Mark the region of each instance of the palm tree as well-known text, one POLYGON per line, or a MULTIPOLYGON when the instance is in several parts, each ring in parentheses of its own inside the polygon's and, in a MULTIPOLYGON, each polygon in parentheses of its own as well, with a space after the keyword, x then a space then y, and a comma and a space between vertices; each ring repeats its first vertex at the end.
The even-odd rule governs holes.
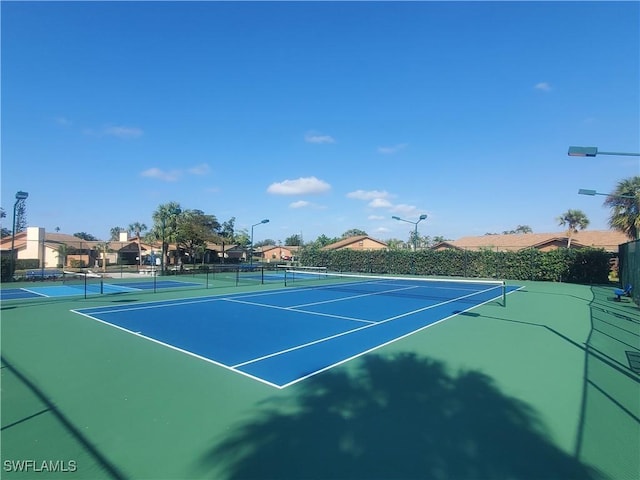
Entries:
POLYGON ((169 203, 159 205, 152 215, 155 224, 153 228, 153 237, 161 240, 162 246, 161 269, 164 271, 166 257, 169 241, 175 241, 175 237, 177 228, 177 220, 182 211, 179 203, 175 202, 167 202, 169 203))
POLYGON ((147 227, 144 223, 136 222, 129 225, 128 231, 134 233, 137 238, 138 247, 139 253, 139 265, 142 266, 141 242, 141 233, 147 230, 147 227))
POLYGON ((125 231, 123 228, 119 227, 114 227, 110 229, 110 241, 119 241, 119 237, 120 233, 125 231))
POLYGON ((66 260, 67 256, 69 253, 69 249, 67 245, 63 243, 60 243, 56 249, 56 251, 58 254, 58 263, 63 269, 66 265, 66 260))
POLYGON ((572 235, 578 232, 578 230, 584 230, 589 225, 589 221, 585 213, 580 210, 574 209, 570 209, 557 218, 559 225, 563 226, 567 225, 567 236, 568 234, 567 248, 570 248, 571 240, 572 235))
POLYGON ((609 225, 614 229, 623 232, 632 239, 636 240, 640 239, 640 176, 635 176, 620 181, 617 185, 616 190, 605 199, 604 206, 611 207, 611 212, 609 220, 609 225))
POLYGON ((101 253, 102 259, 102 271, 106 273, 107 257, 107 253, 111 250, 109 242, 101 242, 96 245, 97 250, 101 253))

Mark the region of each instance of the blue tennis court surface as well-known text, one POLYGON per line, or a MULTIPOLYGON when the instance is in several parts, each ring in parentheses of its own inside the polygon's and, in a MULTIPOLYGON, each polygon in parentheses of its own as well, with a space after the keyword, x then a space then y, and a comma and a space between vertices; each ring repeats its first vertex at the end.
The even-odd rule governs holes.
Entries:
MULTIPOLYGON (((85 286, 83 282, 75 285, 57 285, 35 286, 5 289, 0 290, 0 300, 27 299, 41 297, 60 297, 85 295, 85 286)), ((124 293, 145 290, 184 287, 192 287, 201 285, 197 283, 167 280, 162 281, 152 282, 146 281, 121 283, 105 283, 101 286, 99 283, 91 284, 87 284, 86 289, 87 295, 106 293, 124 293)))
MULTIPOLYGON (((411 280, 394 281, 384 279, 374 281, 346 283, 309 288, 297 288, 179 300, 152 302, 129 306, 98 307, 74 311, 78 313, 216 364, 279 388, 283 388, 367 352, 423 329, 459 313, 502 298, 502 288, 495 285, 421 282, 417 285, 411 280)), ((519 287, 506 287, 509 292, 519 287)))

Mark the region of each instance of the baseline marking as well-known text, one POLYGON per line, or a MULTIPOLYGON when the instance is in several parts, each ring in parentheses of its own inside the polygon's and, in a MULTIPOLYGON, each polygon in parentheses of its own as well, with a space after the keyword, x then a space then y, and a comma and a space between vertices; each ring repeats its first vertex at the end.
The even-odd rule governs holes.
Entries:
MULTIPOLYGON (((233 366, 235 368, 258 362, 259 361, 300 349, 346 335, 354 333, 365 329, 384 324, 397 319, 418 313, 475 295, 492 290, 492 288, 477 292, 461 297, 418 309, 377 322, 370 322, 370 324, 326 337, 277 352, 240 363, 233 366)), ((494 300, 497 296, 478 305, 469 308, 471 309, 494 300)), ((315 312, 302 312, 314 315, 321 315, 315 312)), ((414 333, 426 327, 423 327, 410 333, 414 333)), ((284 307, 276 307, 285 310, 290 310, 284 307)), ((441 321, 432 323, 426 326, 430 326, 441 321)))

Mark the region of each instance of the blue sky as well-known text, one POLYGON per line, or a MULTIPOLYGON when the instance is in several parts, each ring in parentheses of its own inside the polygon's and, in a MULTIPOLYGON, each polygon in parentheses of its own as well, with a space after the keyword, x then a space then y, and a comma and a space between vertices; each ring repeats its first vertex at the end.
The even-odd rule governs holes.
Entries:
POLYGON ((555 219, 569 208, 582 209, 591 221, 590 229, 607 229, 608 210, 602 207, 603 197, 578 196, 579 187, 609 193, 621 179, 640 174, 639 157, 600 156, 587 159, 566 156, 569 145, 596 146, 605 151, 640 152, 640 2, 140 2, 2 2, 2 206, 10 217, 16 190, 28 191, 27 223, 70 234, 82 231, 107 240, 111 228, 137 222, 152 224, 151 215, 158 205, 171 201, 215 215, 221 223, 235 216, 237 231, 269 217, 270 223, 255 228, 255 239, 283 240, 298 233, 308 242, 323 234, 333 237, 355 227, 378 239, 408 238, 412 225, 391 219, 393 215, 415 222, 421 213, 429 217, 419 225, 420 234, 453 239, 529 225, 535 233, 562 231, 555 219))

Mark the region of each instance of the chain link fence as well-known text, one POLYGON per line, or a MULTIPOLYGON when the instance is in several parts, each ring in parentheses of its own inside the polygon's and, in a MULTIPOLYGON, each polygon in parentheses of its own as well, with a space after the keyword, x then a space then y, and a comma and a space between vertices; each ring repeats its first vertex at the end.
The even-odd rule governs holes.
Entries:
POLYGON ((632 295, 633 299, 636 304, 640 305, 640 240, 629 242, 619 246, 619 267, 621 287, 624 288, 628 285, 633 285, 632 295))

